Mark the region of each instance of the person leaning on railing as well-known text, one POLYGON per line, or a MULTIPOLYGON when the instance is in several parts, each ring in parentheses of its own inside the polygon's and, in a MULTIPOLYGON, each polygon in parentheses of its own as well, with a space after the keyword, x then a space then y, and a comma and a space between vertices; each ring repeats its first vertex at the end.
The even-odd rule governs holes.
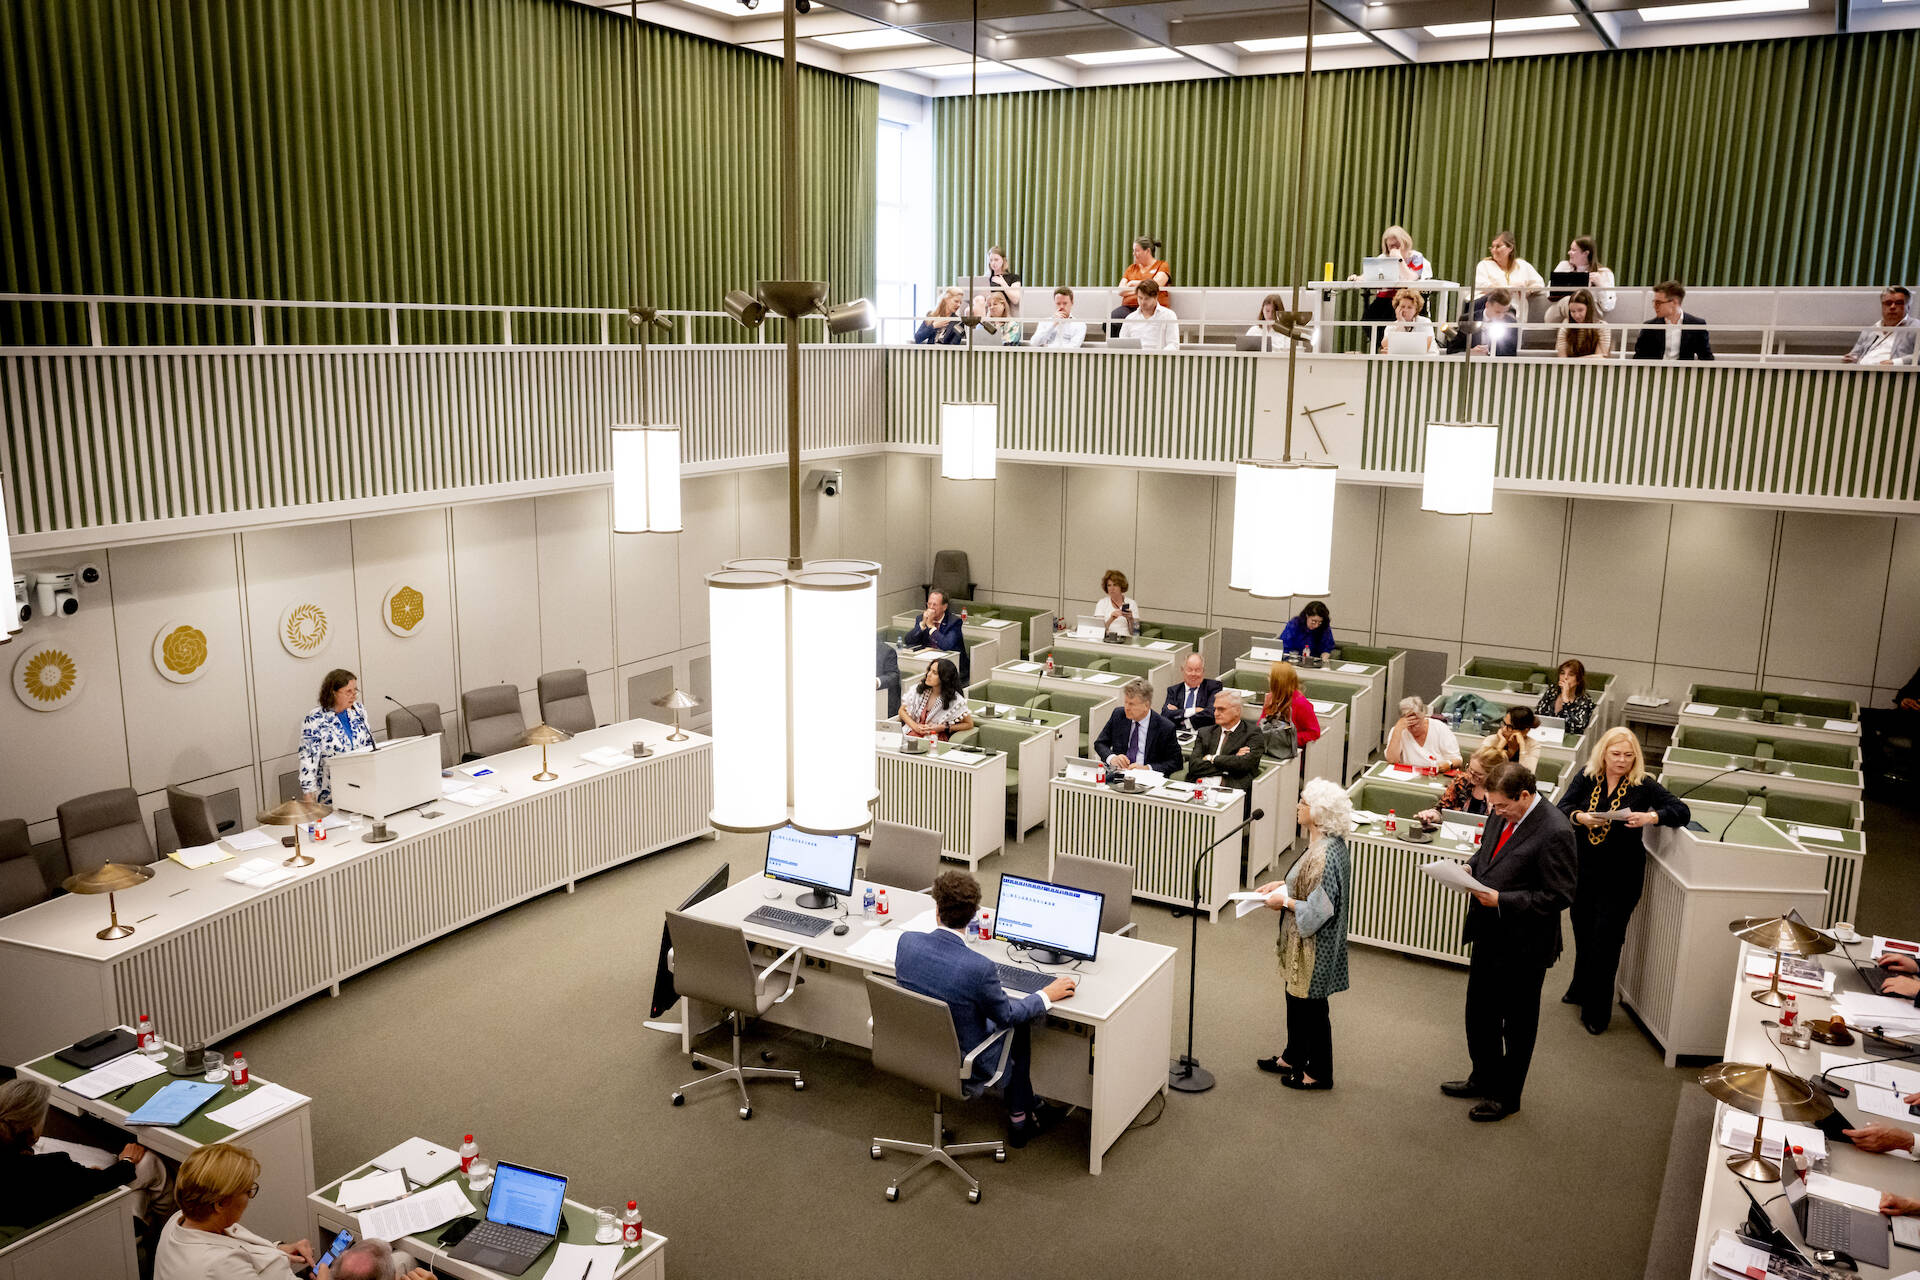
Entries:
POLYGON ((955 286, 943 290, 935 306, 922 320, 915 330, 913 341, 917 344, 960 344, 966 341, 966 329, 961 319, 965 298, 964 292, 955 286))
POLYGON ((1712 361, 1714 357, 1704 319, 1683 310, 1685 288, 1677 280, 1666 280, 1655 286, 1652 292, 1652 304, 1659 323, 1647 325, 1640 330, 1636 338, 1633 358, 1639 360, 1691 360, 1712 361))
POLYGON ((1556 331, 1555 354, 1563 358, 1607 358, 1612 354, 1611 332, 1605 327, 1593 293, 1585 288, 1577 290, 1566 302, 1565 323, 1556 331))
POLYGON ((1453 353, 1465 352, 1471 342, 1472 354, 1482 356, 1516 356, 1519 348, 1519 327, 1512 312, 1513 296, 1504 288, 1495 288, 1483 296, 1476 299, 1463 312, 1446 350, 1453 353))
POLYGON ((1062 349, 1076 349, 1082 346, 1086 338, 1087 325, 1073 317, 1074 295, 1072 288, 1061 286, 1054 291, 1054 318, 1039 323, 1028 346, 1062 349))
POLYGON ((1910 291, 1901 285, 1887 287, 1880 295, 1881 323, 1862 331, 1852 349, 1842 357, 1843 361, 1865 365, 1913 363, 1917 338, 1920 334, 1920 323, 1910 313, 1910 291))

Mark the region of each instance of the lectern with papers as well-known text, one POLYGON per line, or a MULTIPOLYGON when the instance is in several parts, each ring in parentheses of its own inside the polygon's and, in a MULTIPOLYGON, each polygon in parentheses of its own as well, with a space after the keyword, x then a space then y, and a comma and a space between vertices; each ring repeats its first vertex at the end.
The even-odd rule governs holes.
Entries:
POLYGON ((441 791, 440 734, 389 741, 375 749, 364 749, 327 758, 334 807, 381 820, 398 811, 440 799, 441 791))

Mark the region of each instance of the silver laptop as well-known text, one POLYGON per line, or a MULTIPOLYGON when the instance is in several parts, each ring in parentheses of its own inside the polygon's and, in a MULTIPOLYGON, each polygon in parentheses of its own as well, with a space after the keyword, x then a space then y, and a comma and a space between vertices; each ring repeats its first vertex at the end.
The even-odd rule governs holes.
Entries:
POLYGON ((1810 1248, 1817 1251, 1839 1251, 1860 1262, 1884 1268, 1890 1265, 1889 1227, 1885 1216, 1811 1194, 1808 1190, 1805 1177, 1790 1158, 1783 1158, 1780 1165, 1784 1191, 1802 1236, 1810 1248))
POLYGON ((1138 351, 1142 350, 1141 340, 1137 338, 1128 338, 1114 337, 1108 339, 1104 345, 1106 349, 1121 351, 1138 351))
POLYGON ((1264 352, 1268 350, 1273 335, 1243 333, 1236 338, 1236 350, 1240 352, 1264 352))
POLYGON ((1429 352, 1432 341, 1431 333, 1389 329, 1385 335, 1385 353, 1391 355, 1424 355, 1429 352))
POLYGON ((1564 717, 1541 715, 1537 717, 1537 726, 1552 729, 1559 729, 1564 733, 1567 728, 1567 723, 1564 717))
POLYGON ((1364 282, 1392 283, 1401 281, 1401 259, 1390 257, 1368 257, 1363 260, 1360 276, 1364 282))

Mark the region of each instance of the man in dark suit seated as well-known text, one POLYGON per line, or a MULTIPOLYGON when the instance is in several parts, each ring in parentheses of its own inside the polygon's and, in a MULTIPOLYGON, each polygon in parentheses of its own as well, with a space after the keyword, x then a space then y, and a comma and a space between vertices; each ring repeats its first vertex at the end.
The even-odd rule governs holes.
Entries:
POLYGON ((878 640, 876 655, 876 688, 886 692, 886 717, 891 719, 897 716, 901 700, 901 679, 897 651, 884 640, 878 640))
POLYGON ((1205 677, 1204 660, 1197 652, 1187 657, 1183 665, 1183 681, 1168 690, 1161 713, 1179 728, 1183 726, 1196 731, 1213 724, 1213 701, 1222 686, 1220 681, 1205 677))
POLYGON ((1094 743, 1094 755, 1113 769, 1151 769, 1169 778, 1181 767, 1182 759, 1174 725, 1169 719, 1153 711, 1150 705, 1151 688, 1143 678, 1135 677, 1125 683, 1122 707, 1114 710, 1094 743))
POLYGON ((1472 1068, 1469 1077, 1440 1085, 1447 1096, 1480 1099, 1469 1113, 1473 1121, 1498 1121, 1517 1111, 1535 1043, 1543 978, 1561 952, 1560 913, 1572 903, 1577 867, 1574 834, 1569 821, 1554 805, 1538 796, 1534 773, 1515 761, 1495 768, 1485 787, 1490 813, 1480 847, 1469 864, 1469 873, 1486 888, 1473 892, 1463 936, 1472 947, 1465 1006, 1466 1033, 1472 1068))
POLYGON ((1208 776, 1219 776, 1226 785, 1243 790, 1249 788, 1265 754, 1264 743, 1256 727, 1243 718, 1242 696, 1239 691, 1222 689, 1215 697, 1213 723, 1200 730, 1191 752, 1187 779, 1194 782, 1208 776))
MULTIPOLYGON (((905 989, 943 1001, 950 1009, 962 1055, 969 1053, 998 1028, 1014 1028, 1003 1087, 1008 1113, 1008 1142, 1023 1148, 1029 1137, 1048 1125, 1057 1113, 1037 1106, 1030 1081, 1030 1022, 1043 1017, 1055 1002, 1072 997, 1077 979, 1063 975, 1038 992, 1012 999, 1000 983, 993 958, 968 946, 963 930, 980 909, 981 888, 973 874, 950 869, 937 876, 931 890, 940 927, 929 933, 909 932, 900 936, 895 959, 896 980, 905 989)), ((993 1074, 986 1061, 997 1053, 989 1050, 975 1066, 975 1079, 983 1080, 993 1074)))
POLYGON ((1664 359, 1712 361, 1714 357, 1704 319, 1683 311, 1685 289, 1678 281, 1668 280, 1655 286, 1652 292, 1652 307, 1661 322, 1643 327, 1636 336, 1634 358, 1638 360, 1660 360, 1664 359))
POLYGON ((1518 353, 1520 337, 1518 317, 1514 316, 1512 295, 1505 289, 1496 288, 1473 301, 1470 307, 1464 308, 1446 350, 1451 353, 1466 351, 1470 342, 1475 356, 1514 356, 1518 353))
POLYGON ((970 683, 970 660, 960 620, 949 613, 945 594, 937 589, 929 592, 925 608, 901 642, 906 646, 939 649, 954 654, 962 685, 970 683))

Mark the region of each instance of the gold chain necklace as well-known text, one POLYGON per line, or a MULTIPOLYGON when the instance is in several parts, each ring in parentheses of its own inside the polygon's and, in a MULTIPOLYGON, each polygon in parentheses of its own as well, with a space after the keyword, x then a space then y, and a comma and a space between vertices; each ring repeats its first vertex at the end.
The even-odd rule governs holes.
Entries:
MULTIPOLYGON (((1612 811, 1613 806, 1605 789, 1604 772, 1596 777, 1590 798, 1588 812, 1597 813, 1612 811), (1602 808, 1603 803, 1607 806, 1602 808)), ((1587 828, 1586 835, 1590 844, 1597 846, 1604 843, 1610 833, 1611 822, 1596 828, 1592 827, 1587 828)), ((1623 795, 1628 784, 1624 777, 1617 791, 1623 795)))

